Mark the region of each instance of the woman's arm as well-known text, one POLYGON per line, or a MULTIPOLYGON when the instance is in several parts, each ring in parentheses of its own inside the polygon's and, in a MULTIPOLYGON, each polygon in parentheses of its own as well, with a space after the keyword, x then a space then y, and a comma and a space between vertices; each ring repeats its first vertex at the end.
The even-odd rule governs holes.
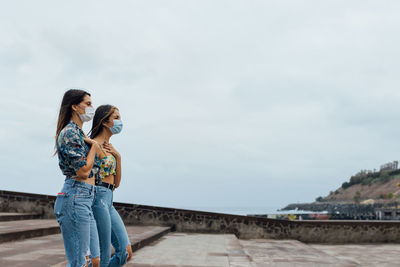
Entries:
POLYGON ((83 179, 87 179, 89 176, 94 164, 96 153, 99 153, 100 147, 99 149, 99 144, 95 141, 86 137, 84 139, 85 143, 86 142, 92 145, 86 159, 86 165, 77 170, 76 174, 79 178, 83 179))
POLYGON ((77 130, 73 129, 69 129, 63 133, 60 139, 60 153, 67 159, 77 178, 83 179, 87 179, 89 176, 94 164, 96 154, 99 150, 99 144, 94 140, 90 139, 85 136, 81 136, 77 130), (84 146, 85 146, 84 142, 88 143, 91 147, 88 154, 84 146))
POLYGON ((115 188, 118 188, 120 184, 121 178, 121 157, 119 156, 114 158, 116 158, 116 174, 114 178, 114 184, 115 188))

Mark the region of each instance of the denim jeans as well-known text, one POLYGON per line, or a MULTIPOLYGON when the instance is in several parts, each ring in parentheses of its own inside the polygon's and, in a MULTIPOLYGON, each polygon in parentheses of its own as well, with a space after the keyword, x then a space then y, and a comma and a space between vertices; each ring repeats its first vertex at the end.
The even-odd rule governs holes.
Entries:
POLYGON ((92 210, 92 206, 95 194, 95 187, 89 184, 71 179, 66 179, 64 185, 55 202, 54 209, 54 213, 60 226, 63 238, 66 255, 68 262, 68 266, 74 267, 77 266, 84 266, 86 263, 85 255, 90 255, 91 258, 99 257, 99 243, 95 220, 94 219, 92 210))
POLYGON ((96 186, 96 194, 93 206, 93 213, 96 220, 99 238, 100 248, 100 267, 113 266, 121 266, 125 264, 128 254, 126 248, 130 243, 126 229, 120 216, 113 206, 113 191, 101 186, 96 186), (111 259, 111 248, 110 244, 112 244, 115 250, 114 256, 111 259))

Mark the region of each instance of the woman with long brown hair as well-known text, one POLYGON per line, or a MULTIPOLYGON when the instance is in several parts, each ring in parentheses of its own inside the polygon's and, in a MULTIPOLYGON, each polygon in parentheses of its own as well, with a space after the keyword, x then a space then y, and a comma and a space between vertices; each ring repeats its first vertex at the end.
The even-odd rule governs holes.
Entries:
POLYGON ((94 109, 92 105, 90 94, 86 91, 75 89, 71 89, 64 93, 61 105, 58 119, 56 135, 56 151, 59 161, 59 166, 63 174, 66 176, 64 185, 56 200, 54 208, 54 212, 61 229, 63 237, 68 266, 83 266, 87 265, 86 256, 90 255, 93 266, 99 266, 99 250, 97 230, 92 210, 92 204, 94 199, 95 189, 95 181, 94 177, 98 170, 94 163, 96 160, 96 154, 101 151, 98 143, 94 140, 87 137, 82 130, 83 123, 92 120, 94 113, 94 109))
POLYGON ((100 266, 122 266, 132 257, 132 249, 126 229, 120 216, 113 206, 113 191, 120 186, 122 173, 121 170, 121 156, 109 141, 112 135, 120 133, 122 129, 122 123, 119 111, 115 106, 109 105, 102 105, 97 108, 94 117, 90 137, 100 145, 101 149, 99 153, 99 164, 100 168, 96 176, 96 197, 92 208, 96 221, 98 231, 100 248, 100 266), (111 253, 111 244, 112 244, 115 250, 114 256, 110 259, 111 253))

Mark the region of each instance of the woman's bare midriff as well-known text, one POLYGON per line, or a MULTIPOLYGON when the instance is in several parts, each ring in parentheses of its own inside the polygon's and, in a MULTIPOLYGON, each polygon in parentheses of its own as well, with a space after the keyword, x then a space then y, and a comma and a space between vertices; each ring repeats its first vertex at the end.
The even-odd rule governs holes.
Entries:
POLYGON ((102 179, 102 182, 110 184, 114 184, 114 175, 110 175, 105 177, 102 179))
POLYGON ((95 179, 93 178, 88 178, 84 179, 74 178, 74 180, 86 183, 93 185, 95 184, 95 179))

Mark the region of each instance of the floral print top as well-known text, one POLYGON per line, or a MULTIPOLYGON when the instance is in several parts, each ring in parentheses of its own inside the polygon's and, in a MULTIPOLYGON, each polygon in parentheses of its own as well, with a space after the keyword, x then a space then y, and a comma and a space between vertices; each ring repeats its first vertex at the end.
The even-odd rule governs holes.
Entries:
MULTIPOLYGON (((90 149, 88 145, 83 141, 84 136, 84 132, 82 130, 75 122, 71 120, 61 131, 58 137, 56 145, 57 153, 59 160, 59 166, 62 172, 66 177, 67 179, 77 177, 76 172, 82 167, 86 165, 87 157, 90 149)), ((96 154, 94 165, 90 173, 89 178, 96 174, 99 169, 99 161, 96 154)))
POLYGON ((108 155, 106 156, 100 160, 100 168, 98 173, 96 177, 96 183, 101 183, 103 178, 110 175, 115 175, 116 173, 116 160, 114 156, 112 155, 108 155))

